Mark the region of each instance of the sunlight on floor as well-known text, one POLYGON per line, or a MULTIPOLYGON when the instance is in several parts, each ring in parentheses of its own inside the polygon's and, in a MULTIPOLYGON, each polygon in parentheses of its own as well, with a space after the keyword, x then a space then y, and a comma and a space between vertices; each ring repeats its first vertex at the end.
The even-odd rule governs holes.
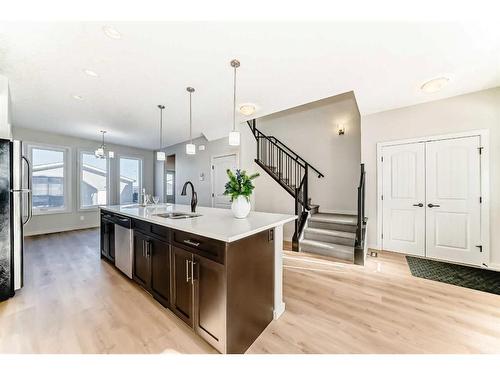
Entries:
POLYGON ((159 354, 182 354, 182 353, 176 350, 169 348, 165 349, 159 354))

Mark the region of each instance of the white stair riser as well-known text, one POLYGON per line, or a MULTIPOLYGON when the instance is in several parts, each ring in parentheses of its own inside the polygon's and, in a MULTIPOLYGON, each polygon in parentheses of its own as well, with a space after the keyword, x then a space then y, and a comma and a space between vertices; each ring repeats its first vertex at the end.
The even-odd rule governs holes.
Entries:
POLYGON ((349 246, 354 246, 354 239, 350 238, 343 237, 337 236, 331 236, 331 235, 309 232, 306 230, 304 238, 314 240, 325 242, 344 245, 349 246))

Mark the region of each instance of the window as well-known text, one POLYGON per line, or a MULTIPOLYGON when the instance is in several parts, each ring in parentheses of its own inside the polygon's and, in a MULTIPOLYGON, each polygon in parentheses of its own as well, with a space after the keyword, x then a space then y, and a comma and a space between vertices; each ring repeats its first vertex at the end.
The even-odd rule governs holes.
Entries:
POLYGON ((142 160, 136 158, 120 157, 119 160, 119 198, 120 204, 125 204, 138 203, 140 193, 142 186, 142 160))
POLYGON ((80 209, 85 209, 94 208, 100 205, 106 205, 108 200, 108 160, 96 158, 93 152, 85 151, 80 151, 80 185, 79 189, 80 209))
POLYGON ((69 211, 69 185, 68 160, 69 156, 68 149, 63 147, 36 145, 32 144, 28 146, 28 156, 32 164, 32 195, 33 213, 36 214, 60 212, 65 212, 69 211))

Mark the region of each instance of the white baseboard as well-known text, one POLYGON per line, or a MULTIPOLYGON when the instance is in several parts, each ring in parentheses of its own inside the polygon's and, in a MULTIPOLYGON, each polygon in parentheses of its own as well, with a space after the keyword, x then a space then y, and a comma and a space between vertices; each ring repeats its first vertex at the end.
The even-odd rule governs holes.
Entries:
POLYGON ((369 242, 368 247, 369 249, 378 250, 382 250, 376 243, 374 244, 372 243, 371 245, 369 242))
POLYGON ((488 269, 496 271, 500 271, 500 263, 490 263, 488 267, 488 269))
POLYGON ((72 227, 60 229, 47 230, 33 231, 25 231, 23 236, 27 237, 39 235, 49 234, 79 230, 97 228, 100 226, 98 225, 94 225, 90 226, 82 226, 72 227))

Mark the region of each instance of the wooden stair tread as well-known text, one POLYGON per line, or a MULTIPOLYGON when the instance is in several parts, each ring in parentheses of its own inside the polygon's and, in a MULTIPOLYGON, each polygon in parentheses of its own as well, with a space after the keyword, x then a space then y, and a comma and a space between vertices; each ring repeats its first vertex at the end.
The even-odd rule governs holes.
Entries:
POLYGON ((357 215, 337 214, 322 213, 318 213, 313 215, 308 219, 311 221, 331 223, 337 224, 352 225, 357 226, 357 215))

